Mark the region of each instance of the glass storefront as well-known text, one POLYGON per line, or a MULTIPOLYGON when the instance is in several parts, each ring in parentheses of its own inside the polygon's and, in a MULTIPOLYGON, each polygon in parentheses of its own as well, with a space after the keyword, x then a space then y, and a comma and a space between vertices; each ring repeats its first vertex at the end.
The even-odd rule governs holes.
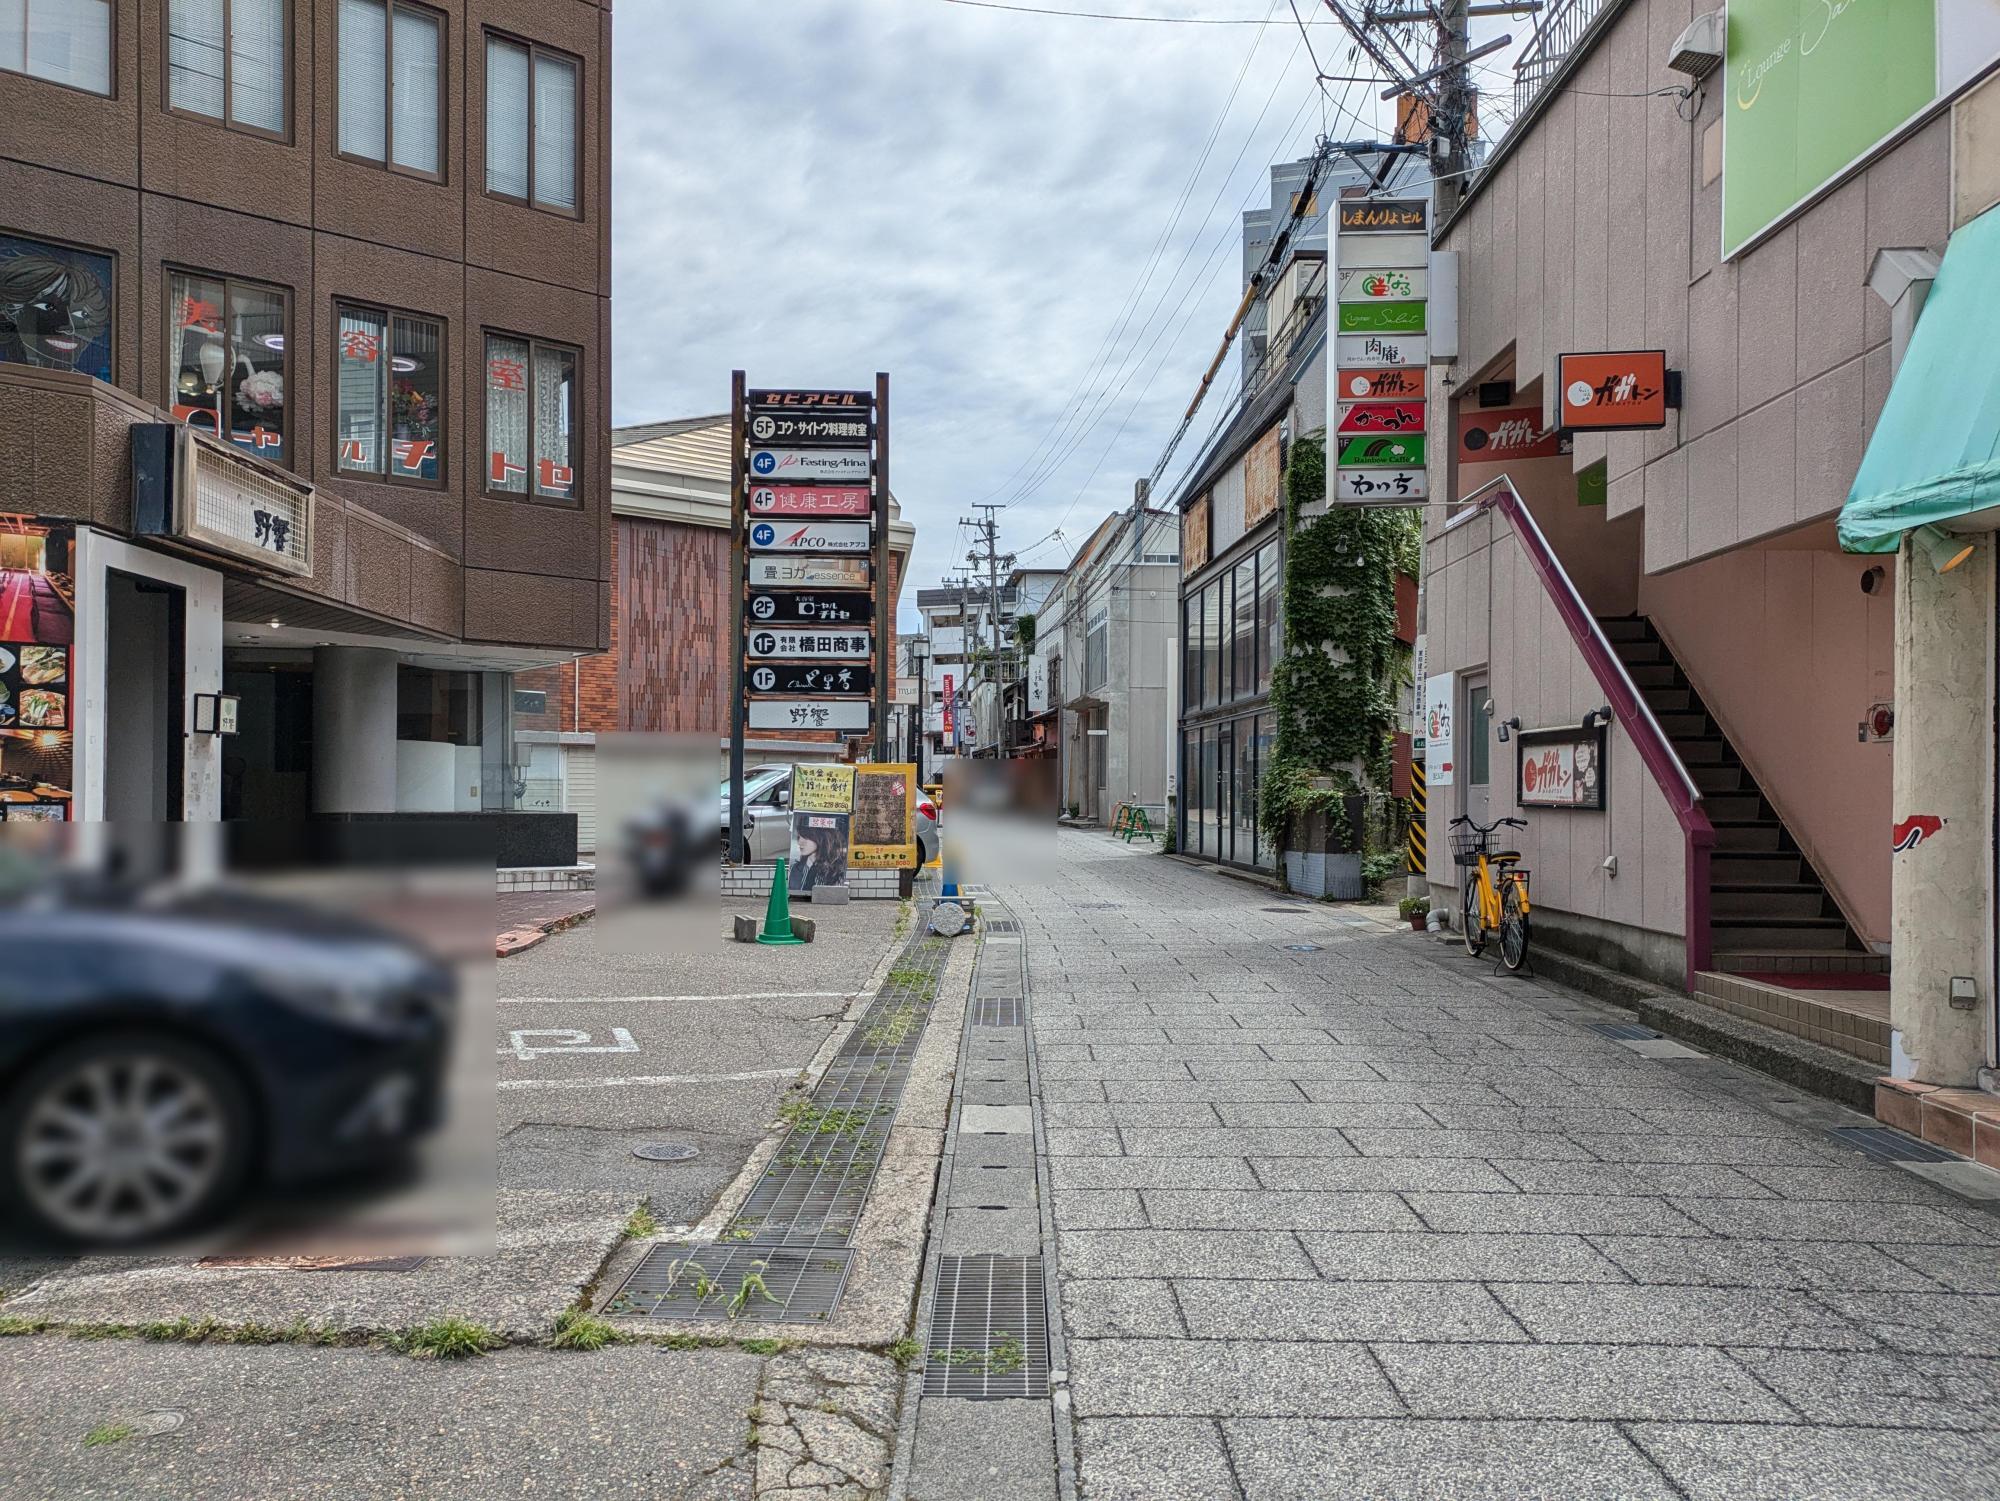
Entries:
POLYGON ((1183 651, 1180 846, 1185 853, 1237 865, 1275 870, 1277 854, 1257 827, 1256 809, 1259 780, 1272 752, 1276 724, 1265 703, 1279 643, 1281 578, 1278 542, 1275 537, 1214 573, 1203 585, 1182 595, 1183 651))

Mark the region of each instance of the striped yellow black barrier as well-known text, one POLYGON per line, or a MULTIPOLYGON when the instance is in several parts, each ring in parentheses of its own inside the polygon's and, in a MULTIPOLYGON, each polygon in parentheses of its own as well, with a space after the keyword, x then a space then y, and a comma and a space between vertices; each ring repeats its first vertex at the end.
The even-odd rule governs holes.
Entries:
POLYGON ((1411 815, 1407 836, 1407 864, 1410 872, 1418 875, 1427 874, 1427 826, 1426 822, 1427 792, 1424 762, 1419 754, 1413 757, 1410 770, 1411 784, 1411 815))

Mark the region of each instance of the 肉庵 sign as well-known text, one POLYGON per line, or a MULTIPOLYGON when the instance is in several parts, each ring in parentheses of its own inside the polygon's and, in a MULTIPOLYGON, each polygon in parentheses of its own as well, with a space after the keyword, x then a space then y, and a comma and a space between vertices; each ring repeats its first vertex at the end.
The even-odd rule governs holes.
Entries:
POLYGON ((1557 356, 1558 427, 1567 430, 1647 430, 1665 427, 1669 405, 1669 382, 1664 350, 1597 353, 1570 353, 1557 356))
POLYGON ((1522 731, 1518 734, 1516 799, 1522 807, 1599 811, 1605 808, 1605 732, 1601 726, 1587 731, 1575 726, 1522 731))

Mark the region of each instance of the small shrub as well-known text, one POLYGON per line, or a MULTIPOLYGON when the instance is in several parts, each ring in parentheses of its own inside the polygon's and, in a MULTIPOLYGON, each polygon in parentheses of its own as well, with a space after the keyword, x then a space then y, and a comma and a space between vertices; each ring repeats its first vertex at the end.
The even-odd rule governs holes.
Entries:
POLYGON ((569 1309, 557 1318, 551 1344, 558 1349, 577 1351, 594 1351, 623 1340, 623 1336, 612 1324, 581 1309, 569 1309))
POLYGON ((504 1340, 484 1326, 453 1316, 432 1321, 409 1329, 392 1342, 401 1352, 420 1359, 457 1360, 479 1356, 505 1344, 504 1340))

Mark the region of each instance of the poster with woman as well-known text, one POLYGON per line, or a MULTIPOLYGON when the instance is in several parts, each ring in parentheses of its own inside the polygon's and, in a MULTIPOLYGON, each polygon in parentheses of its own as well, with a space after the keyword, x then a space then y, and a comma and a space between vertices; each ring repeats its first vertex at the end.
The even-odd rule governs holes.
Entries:
POLYGON ((849 814, 795 812, 793 816, 792 856, 788 886, 793 896, 809 896, 815 889, 845 886, 848 864, 849 814))
POLYGON ((112 380, 113 268, 110 256, 0 232, 0 362, 22 363, 43 368, 77 371, 108 382, 112 380))

